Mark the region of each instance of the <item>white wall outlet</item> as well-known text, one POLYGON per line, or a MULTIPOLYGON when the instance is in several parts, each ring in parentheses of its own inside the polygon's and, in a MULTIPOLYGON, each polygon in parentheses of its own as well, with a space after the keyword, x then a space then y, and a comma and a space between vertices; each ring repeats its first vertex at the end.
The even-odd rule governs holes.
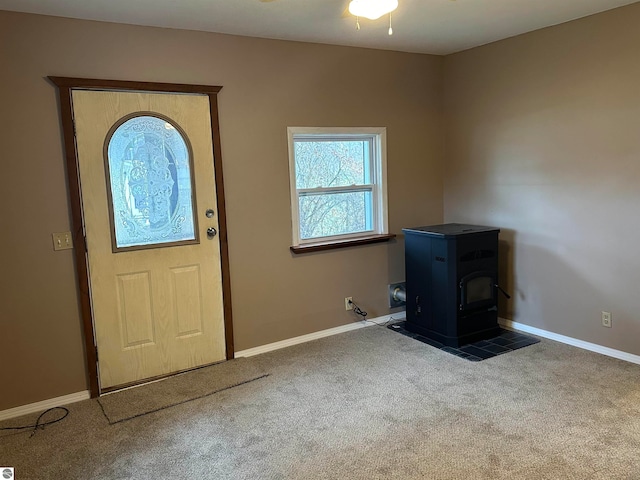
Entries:
POLYGON ((69 249, 73 248, 73 245, 71 232, 63 232, 59 233, 53 233, 52 236, 54 246, 54 250, 60 250, 69 249))
POLYGON ((612 316, 610 312, 602 311, 602 326, 610 328, 612 327, 612 316))
POLYGON ((353 308, 352 297, 345 297, 345 310, 353 310, 353 308))

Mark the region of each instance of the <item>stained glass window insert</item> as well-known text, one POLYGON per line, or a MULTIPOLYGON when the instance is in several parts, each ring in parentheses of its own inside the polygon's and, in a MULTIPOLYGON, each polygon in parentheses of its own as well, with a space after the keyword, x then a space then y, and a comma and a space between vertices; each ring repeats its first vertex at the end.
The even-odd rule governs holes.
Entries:
POLYGON ((116 128, 108 142, 107 153, 108 182, 111 191, 113 228, 115 235, 115 248, 147 246, 196 240, 196 228, 194 216, 190 150, 185 139, 179 130, 167 119, 149 115, 142 115, 128 119, 116 128))

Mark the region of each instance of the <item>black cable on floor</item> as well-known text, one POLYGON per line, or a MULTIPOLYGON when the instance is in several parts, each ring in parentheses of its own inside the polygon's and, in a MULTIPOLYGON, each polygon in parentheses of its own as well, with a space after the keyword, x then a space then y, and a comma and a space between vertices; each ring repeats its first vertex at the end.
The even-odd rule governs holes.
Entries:
POLYGON ((36 424, 21 426, 0 428, 0 430, 16 430, 33 429, 33 430, 30 436, 31 438, 35 434, 38 429, 44 429, 45 426, 53 424, 61 421, 68 416, 69 412, 68 408, 62 407, 54 407, 46 410, 40 414, 35 423, 36 424), (48 413, 55 410, 61 410, 65 412, 60 418, 53 420, 46 421, 41 423, 42 418, 48 413))
POLYGON ((391 316, 388 320, 383 323, 379 323, 371 320, 366 320, 365 318, 365 321, 372 323, 378 326, 385 327, 395 322, 397 322, 399 321, 391 316))
POLYGON ((352 300, 349 301, 353 308, 353 312, 363 317, 363 321, 369 322, 379 326, 386 326, 393 322, 398 321, 392 317, 389 318, 389 320, 383 323, 379 323, 371 320, 367 320, 366 317, 368 314, 367 312, 362 310, 358 305, 352 300))

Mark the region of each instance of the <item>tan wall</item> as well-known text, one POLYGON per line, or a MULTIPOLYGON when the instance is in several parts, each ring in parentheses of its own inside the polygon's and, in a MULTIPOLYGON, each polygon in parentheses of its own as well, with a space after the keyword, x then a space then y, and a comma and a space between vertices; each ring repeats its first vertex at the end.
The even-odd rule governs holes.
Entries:
POLYGON ((503 229, 503 282, 515 298, 501 309, 501 314, 528 325, 635 354, 640 354, 640 256, 638 248, 640 240, 640 79, 640 3, 445 57, 445 115, 446 121, 445 220, 494 225, 503 229), (613 313, 613 329, 601 327, 601 310, 613 313))
POLYGON ((73 252, 53 252, 50 233, 70 229, 70 215, 56 89, 44 78, 48 75, 222 85, 219 103, 228 223, 228 231, 236 350, 240 350, 356 321, 344 308, 343 297, 350 296, 374 317, 388 313, 386 284, 404 279, 402 238, 395 242, 299 256, 290 254, 291 232, 286 126, 387 126, 390 232, 401 233, 402 227, 442 221, 441 123, 442 58, 431 56, 247 38, 205 33, 120 25, 0 12, 0 96, 3 173, 0 182, 3 219, 1 242, 3 276, 0 291, 0 410, 87 389, 73 252))

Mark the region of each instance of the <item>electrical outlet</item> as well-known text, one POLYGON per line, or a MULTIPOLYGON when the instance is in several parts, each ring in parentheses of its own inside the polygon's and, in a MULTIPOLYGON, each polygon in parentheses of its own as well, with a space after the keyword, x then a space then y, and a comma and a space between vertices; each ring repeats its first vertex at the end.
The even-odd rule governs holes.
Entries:
POLYGON ((610 328, 612 327, 612 316, 610 312, 608 312, 602 311, 602 326, 610 328))
POLYGON ((353 310, 353 308, 352 297, 345 297, 345 310, 353 310))
POLYGON ((52 236, 54 246, 54 250, 60 250, 69 249, 73 248, 73 244, 72 239, 71 232, 62 232, 60 233, 53 233, 52 236))

